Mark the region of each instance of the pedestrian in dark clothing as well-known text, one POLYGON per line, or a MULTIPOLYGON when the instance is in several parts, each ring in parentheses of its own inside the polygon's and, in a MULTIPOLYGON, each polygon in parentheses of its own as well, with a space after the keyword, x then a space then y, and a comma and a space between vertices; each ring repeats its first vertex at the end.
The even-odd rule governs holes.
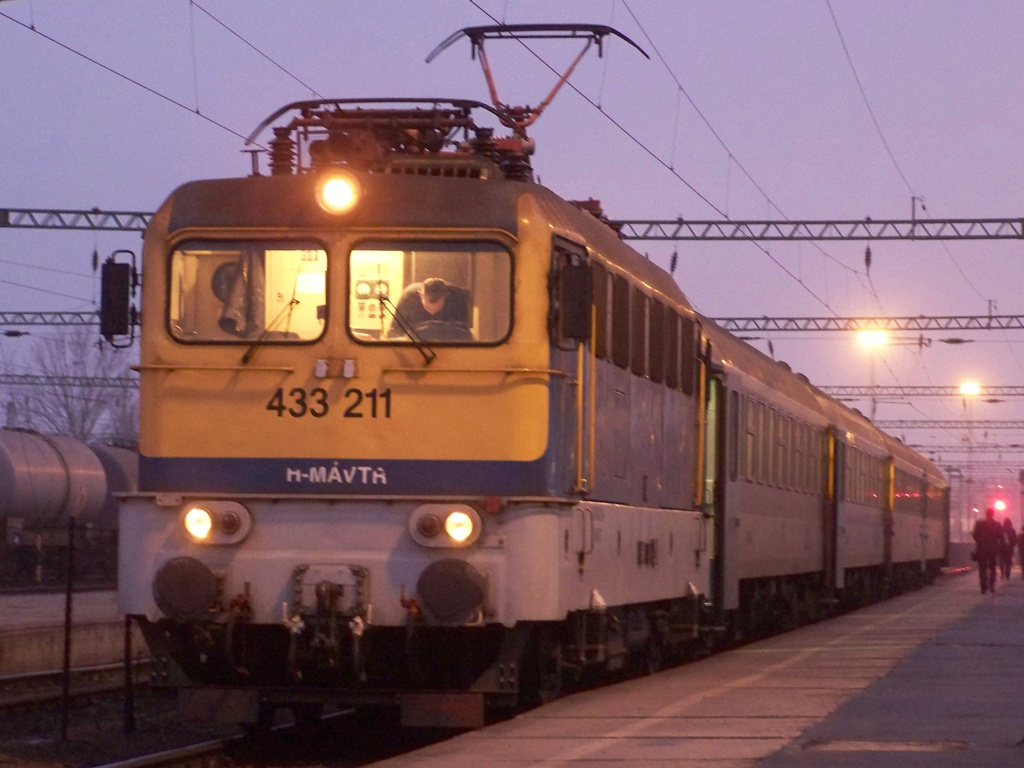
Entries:
POLYGON ((1022 524, 1022 528, 1017 537, 1017 546, 1022 569, 1022 578, 1024 578, 1024 524, 1022 524))
POLYGON ((980 584, 982 595, 990 590, 994 593, 996 585, 996 573, 997 565, 1005 538, 1003 527, 995 519, 995 512, 994 508, 987 508, 985 514, 985 518, 976 522, 972 534, 976 547, 975 552, 980 574, 980 584))
POLYGON ((1004 539, 1000 556, 1000 565, 1003 579, 1008 581, 1011 577, 1012 563, 1017 540, 1016 531, 1009 517, 1004 518, 1003 527, 1004 539))

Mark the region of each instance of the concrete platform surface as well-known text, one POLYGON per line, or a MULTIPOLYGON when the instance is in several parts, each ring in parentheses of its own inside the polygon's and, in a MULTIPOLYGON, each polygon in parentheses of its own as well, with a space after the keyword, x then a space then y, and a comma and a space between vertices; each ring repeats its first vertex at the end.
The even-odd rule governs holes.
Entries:
MULTIPOLYGON (((63 626, 65 609, 65 593, 23 593, 0 595, 0 633, 43 626, 63 626)), ((121 622, 124 616, 118 610, 116 601, 117 593, 112 591, 76 592, 72 598, 73 620, 85 623, 108 622, 121 622)))
POLYGON ((494 766, 683 768, 915 768, 1004 767, 1024 764, 1024 579, 1001 584, 997 594, 981 596, 976 573, 943 578, 938 584, 869 608, 656 675, 567 697, 508 721, 378 763, 383 768, 494 766))
MULTIPOLYGON (((0 675, 12 675, 57 670, 63 667, 65 598, 63 594, 26 594, 0 595, 0 675)), ((104 665, 123 661, 124 635, 124 618, 117 608, 115 591, 74 593, 72 603, 72 645, 71 664, 76 667, 104 665)), ((141 633, 133 628, 133 656, 137 658, 146 653, 141 633)))

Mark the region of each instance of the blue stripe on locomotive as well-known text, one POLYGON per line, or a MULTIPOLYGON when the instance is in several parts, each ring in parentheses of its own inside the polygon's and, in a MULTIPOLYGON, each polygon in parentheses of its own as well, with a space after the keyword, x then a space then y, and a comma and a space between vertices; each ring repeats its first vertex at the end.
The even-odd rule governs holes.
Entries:
POLYGON ((140 489, 147 492, 348 495, 518 495, 537 496, 555 493, 548 471, 553 466, 544 458, 531 462, 493 461, 398 460, 244 458, 240 459, 208 458, 159 458, 142 456, 140 460, 140 489))

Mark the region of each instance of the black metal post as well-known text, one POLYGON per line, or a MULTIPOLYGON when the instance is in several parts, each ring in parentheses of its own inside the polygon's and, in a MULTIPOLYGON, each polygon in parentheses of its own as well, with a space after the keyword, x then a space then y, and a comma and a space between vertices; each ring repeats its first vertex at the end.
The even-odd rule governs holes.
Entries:
POLYGON ((70 515, 68 520, 67 565, 65 605, 64 640, 61 735, 62 741, 67 741, 69 721, 70 697, 70 676, 72 641, 72 615, 75 560, 75 515, 70 515))
POLYGON ((131 616, 126 614, 124 626, 124 693, 123 716, 123 730, 125 734, 135 733, 136 725, 134 707, 134 692, 132 662, 132 627, 131 616))

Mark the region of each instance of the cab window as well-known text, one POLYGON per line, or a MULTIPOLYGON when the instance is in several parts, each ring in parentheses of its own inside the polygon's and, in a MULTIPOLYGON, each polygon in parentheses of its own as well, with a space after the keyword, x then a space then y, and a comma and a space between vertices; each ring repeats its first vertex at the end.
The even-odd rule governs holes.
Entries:
POLYGON ((171 336, 181 342, 230 342, 235 341, 306 342, 319 338, 323 332, 327 315, 326 285, 327 255, 323 249, 310 243, 232 242, 199 242, 180 245, 171 256, 168 323, 171 336))
POLYGON ((505 340, 511 329, 512 307, 511 255, 505 247, 497 243, 475 242, 375 242, 361 244, 350 253, 348 325, 350 334, 359 342, 390 344, 398 343, 493 344, 505 340))

